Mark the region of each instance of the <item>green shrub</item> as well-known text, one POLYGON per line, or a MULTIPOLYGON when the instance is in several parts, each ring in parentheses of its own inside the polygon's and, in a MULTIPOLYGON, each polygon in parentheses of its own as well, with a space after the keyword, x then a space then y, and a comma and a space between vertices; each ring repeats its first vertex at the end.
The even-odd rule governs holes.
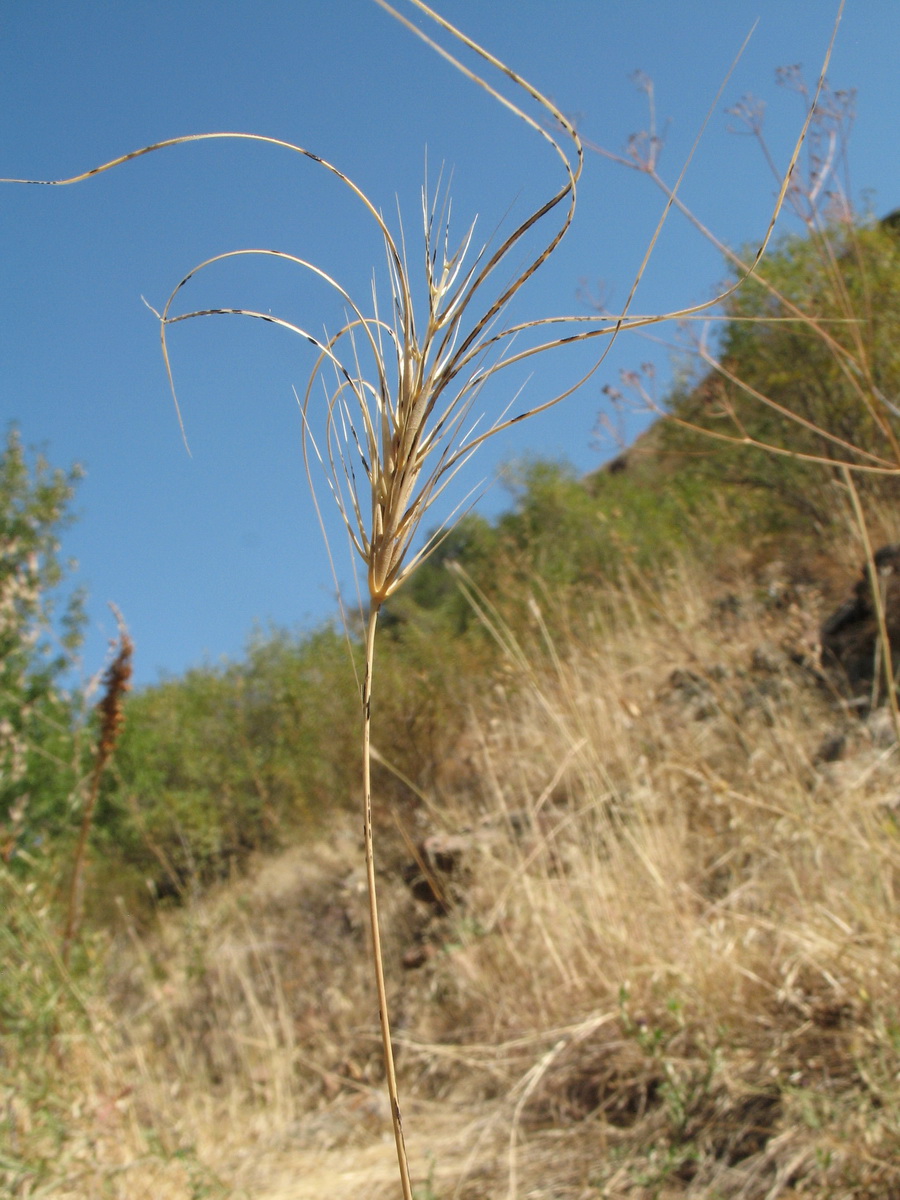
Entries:
MULTIPOLYGON (((740 491, 746 507, 745 527, 785 532, 799 524, 822 532, 833 527, 842 510, 836 499, 837 470, 829 471, 826 464, 840 459, 860 463, 900 461, 900 425, 894 403, 900 390, 900 348, 896 334, 900 315, 900 241, 889 222, 877 225, 830 227, 821 232, 786 237, 762 264, 759 278, 752 278, 729 300, 718 356, 725 373, 712 371, 692 386, 674 389, 667 406, 677 419, 697 428, 667 424, 662 439, 663 449, 709 488, 740 491), (709 438, 703 431, 740 439, 732 444, 709 438), (760 454, 759 444, 789 453, 760 454), (797 455, 814 456, 825 463, 804 460, 797 455)), ((857 483, 865 500, 895 503, 899 495, 897 478, 859 473, 857 483)))
POLYGON ((63 595, 68 565, 59 558, 60 534, 72 520, 70 507, 81 472, 76 466, 67 471, 51 467, 43 455, 26 451, 16 428, 12 428, 0 457, 0 851, 4 858, 24 870, 29 857, 39 853, 69 828, 82 770, 76 718, 80 701, 63 688, 65 673, 74 667, 84 622, 80 593, 63 595))
POLYGON ((289 831, 323 816, 331 806, 349 803, 358 770, 356 738, 358 704, 344 638, 329 626, 307 636, 296 638, 281 632, 255 635, 242 662, 192 669, 183 676, 143 690, 128 701, 126 728, 96 821, 105 852, 119 860, 121 868, 140 872, 159 894, 179 893, 225 874, 254 851, 279 845, 289 831))

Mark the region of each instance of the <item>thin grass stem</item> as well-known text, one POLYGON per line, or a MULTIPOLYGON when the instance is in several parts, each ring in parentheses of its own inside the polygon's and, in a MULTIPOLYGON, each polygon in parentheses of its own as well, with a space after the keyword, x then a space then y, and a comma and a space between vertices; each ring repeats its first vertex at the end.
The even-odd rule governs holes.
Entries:
POLYGON ((366 630, 365 661, 362 691, 364 838, 367 890, 372 944, 373 966, 378 1003, 386 1080, 402 1190, 404 1200, 412 1200, 412 1194, 407 1153, 403 1130, 390 1026, 378 912, 372 813, 371 765, 372 758, 371 735, 371 716, 372 686, 375 652, 375 638, 379 608, 378 604, 371 604, 366 630))

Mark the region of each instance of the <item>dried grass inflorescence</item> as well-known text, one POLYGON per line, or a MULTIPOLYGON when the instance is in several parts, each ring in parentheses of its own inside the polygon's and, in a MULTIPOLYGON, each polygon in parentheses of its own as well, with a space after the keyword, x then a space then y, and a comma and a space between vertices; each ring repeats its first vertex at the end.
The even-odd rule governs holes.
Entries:
POLYGON ((101 724, 96 760, 97 764, 96 771, 102 771, 114 750, 125 719, 123 707, 124 696, 130 690, 132 673, 133 643, 120 613, 114 609, 119 626, 118 651, 103 676, 103 695, 97 706, 101 724))

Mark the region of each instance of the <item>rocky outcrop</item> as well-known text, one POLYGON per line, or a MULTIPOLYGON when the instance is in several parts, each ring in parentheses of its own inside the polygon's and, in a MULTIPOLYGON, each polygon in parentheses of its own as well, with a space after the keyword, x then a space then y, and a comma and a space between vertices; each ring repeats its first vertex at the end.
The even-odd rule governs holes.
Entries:
MULTIPOLYGON (((854 696, 858 697, 871 692, 876 678, 883 679, 879 650, 879 631, 877 613, 868 566, 864 565, 851 597, 825 621, 821 631, 822 662, 824 666, 837 675, 854 696)), ((875 582, 882 599, 895 679, 900 666, 900 543, 883 546, 874 554, 875 582)))

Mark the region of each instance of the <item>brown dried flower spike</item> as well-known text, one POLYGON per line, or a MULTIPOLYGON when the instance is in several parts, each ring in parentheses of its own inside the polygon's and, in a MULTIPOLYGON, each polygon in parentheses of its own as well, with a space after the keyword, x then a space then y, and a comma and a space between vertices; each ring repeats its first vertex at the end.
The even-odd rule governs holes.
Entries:
POLYGON ((111 605, 119 626, 119 651, 104 674, 103 681, 104 693, 96 708, 101 715, 101 728, 96 757, 94 776, 97 780, 114 749, 124 721, 122 698, 131 687, 133 645, 120 612, 115 606, 111 605))
POLYGON ((63 961, 68 964, 71 946, 76 934, 80 918, 84 867, 89 836, 103 772, 112 755, 124 722, 123 695, 129 690, 132 671, 133 644, 121 613, 114 604, 110 604, 118 625, 118 651, 103 676, 103 695, 96 707, 101 716, 101 726, 89 788, 85 799, 79 836, 74 856, 62 950, 63 961))

